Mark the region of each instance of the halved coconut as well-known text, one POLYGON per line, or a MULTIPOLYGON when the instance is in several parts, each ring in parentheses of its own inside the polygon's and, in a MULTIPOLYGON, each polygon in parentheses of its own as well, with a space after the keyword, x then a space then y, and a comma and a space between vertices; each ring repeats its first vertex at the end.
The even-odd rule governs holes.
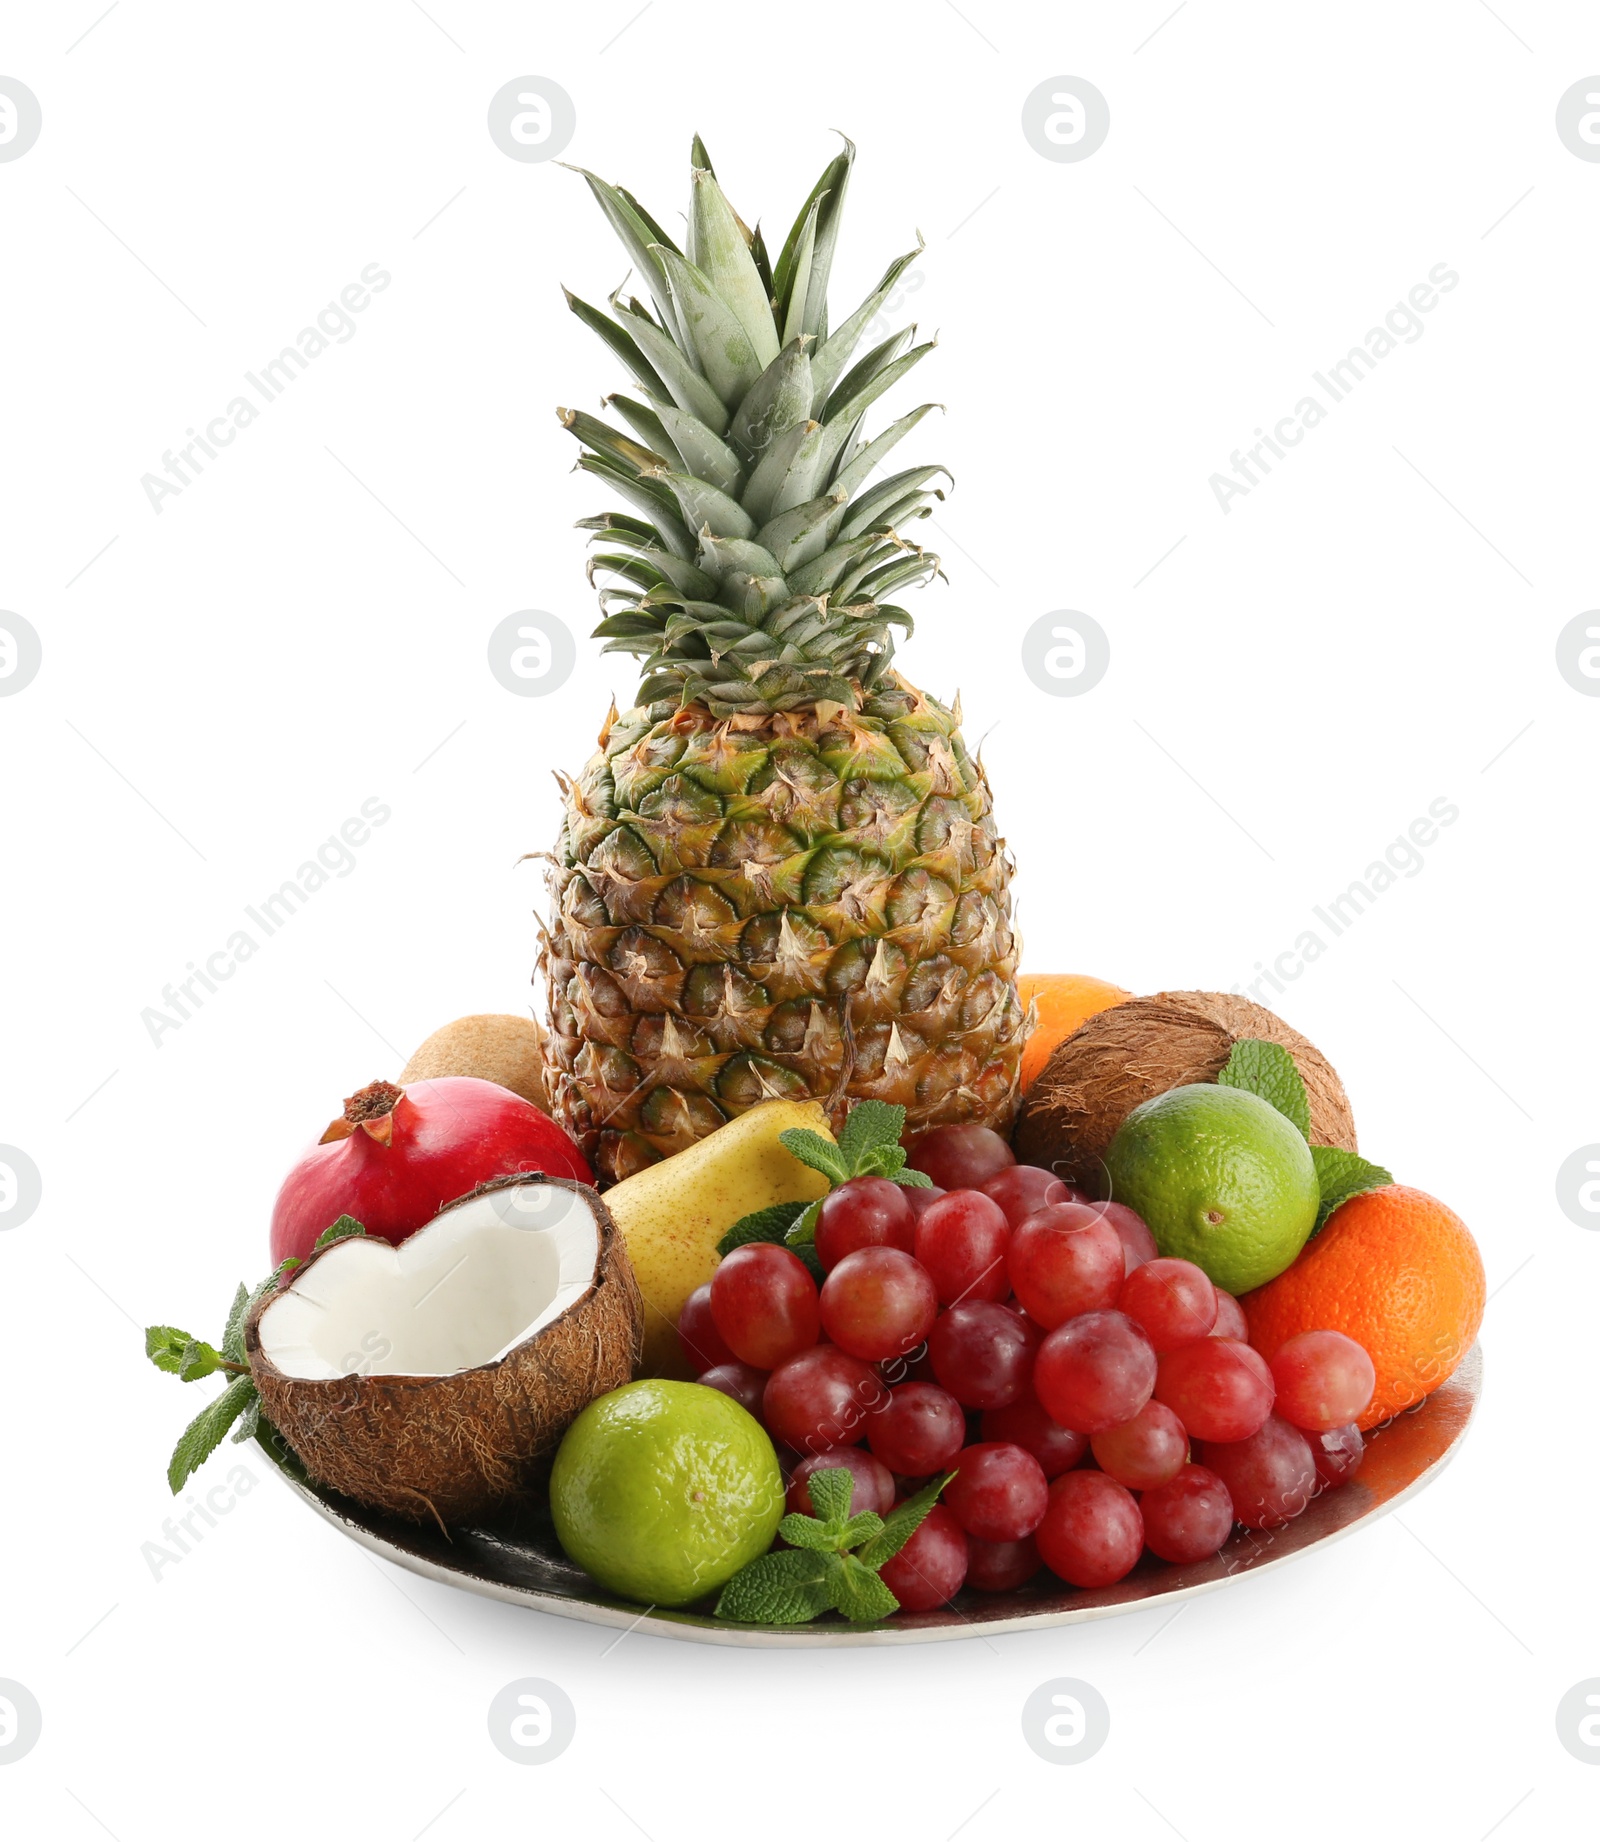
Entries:
POLYGON ((642 1302, 622 1238, 596 1191, 567 1180, 535 1174, 501 1178, 451 1206, 399 1245, 354 1235, 329 1244, 256 1306, 245 1326, 246 1353, 266 1413, 314 1479, 356 1500, 411 1520, 474 1521, 535 1494, 546 1457, 588 1401, 632 1379, 642 1345, 642 1302))

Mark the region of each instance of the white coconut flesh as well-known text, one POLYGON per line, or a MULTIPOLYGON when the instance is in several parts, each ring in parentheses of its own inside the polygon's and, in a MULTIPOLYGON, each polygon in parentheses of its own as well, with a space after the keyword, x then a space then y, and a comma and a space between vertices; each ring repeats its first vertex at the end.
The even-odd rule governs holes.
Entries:
POLYGON ((314 1381, 350 1375, 448 1375, 494 1361, 561 1316, 593 1288, 600 1247, 600 1227, 585 1195, 542 1183, 503 1188, 454 1206, 396 1247, 378 1239, 354 1235, 333 1244, 263 1310, 259 1322, 260 1350, 286 1376, 314 1381))

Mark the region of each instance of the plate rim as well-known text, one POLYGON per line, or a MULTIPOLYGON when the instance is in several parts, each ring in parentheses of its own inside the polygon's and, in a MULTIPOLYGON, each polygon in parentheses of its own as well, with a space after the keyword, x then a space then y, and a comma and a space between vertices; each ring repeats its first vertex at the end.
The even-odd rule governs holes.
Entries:
POLYGON ((1247 1578, 1259 1577, 1327 1547, 1372 1525, 1426 1488, 1449 1465, 1465 1441, 1482 1401, 1483 1365, 1481 1346, 1475 1343, 1441 1388, 1466 1403, 1461 1425, 1449 1443, 1407 1483, 1358 1516, 1304 1544, 1209 1578, 1128 1600, 1091 1603, 966 1620, 965 1625, 886 1622, 867 1626, 820 1624, 786 1627, 728 1623, 700 1613, 653 1607, 635 1608, 598 1598, 571 1597, 443 1565, 399 1545, 347 1513, 303 1480, 276 1466, 287 1485, 324 1520, 368 1552, 422 1578, 479 1596, 591 1625, 725 1648, 801 1649, 869 1647, 955 1641, 1054 1628, 1180 1604, 1247 1578))

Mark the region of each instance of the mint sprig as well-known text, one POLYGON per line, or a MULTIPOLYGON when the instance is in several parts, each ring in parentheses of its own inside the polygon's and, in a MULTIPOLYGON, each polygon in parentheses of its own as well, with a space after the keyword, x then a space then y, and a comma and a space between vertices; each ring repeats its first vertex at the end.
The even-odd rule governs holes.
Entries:
POLYGON ((899 1602, 878 1575, 880 1567, 902 1549, 922 1523, 954 1473, 937 1480, 882 1518, 871 1510, 850 1514, 855 1479, 847 1468, 824 1467, 811 1474, 807 1487, 815 1516, 791 1512, 779 1524, 779 1534, 790 1547, 768 1553, 747 1564, 724 1586, 715 1609, 718 1617, 741 1622, 789 1625, 807 1623, 831 1608, 853 1623, 879 1622, 899 1610, 899 1602))
MULTIPOLYGON (((906 1108, 868 1099, 852 1106, 836 1142, 808 1128, 790 1128, 779 1135, 780 1144, 803 1164, 827 1178, 831 1191, 857 1177, 880 1176, 906 1187, 934 1187, 926 1174, 907 1168, 907 1153, 899 1142, 906 1120, 906 1108)), ((719 1241, 717 1251, 723 1256, 755 1240, 786 1245, 803 1259, 819 1281, 823 1275, 812 1249, 822 1198, 809 1203, 791 1202, 776 1204, 740 1218, 719 1241)))
MULTIPOLYGON (((1263 1039, 1241 1039, 1233 1044, 1227 1063, 1216 1078, 1218 1084, 1249 1092, 1267 1102, 1294 1124, 1309 1141, 1310 1123, 1309 1102, 1304 1082, 1292 1057, 1281 1045, 1263 1039)), ((1312 1234, 1319 1232, 1335 1210, 1351 1197, 1395 1182, 1389 1170, 1342 1148, 1312 1144, 1310 1149, 1319 1189, 1319 1206, 1312 1234)))
POLYGON ((907 1169, 907 1154, 899 1142, 907 1121, 905 1107, 868 1099, 853 1105, 836 1142, 806 1128, 792 1128, 780 1134, 780 1142, 796 1157, 828 1178, 834 1187, 858 1177, 875 1176, 886 1178, 908 1187, 932 1187, 931 1179, 921 1172, 907 1169))
MULTIPOLYGON (((234 1427, 234 1443, 257 1437, 276 1461, 282 1463, 283 1442, 261 1412, 260 1397, 249 1371, 244 1348, 244 1325, 255 1303, 301 1263, 291 1256, 253 1289, 240 1282, 230 1307, 219 1348, 172 1326, 152 1326, 145 1330, 145 1353, 157 1368, 188 1383, 222 1371, 231 1377, 222 1394, 209 1403, 181 1433, 166 1470, 172 1495, 176 1495, 234 1427)), ((366 1234, 364 1226, 346 1214, 316 1238, 315 1250, 347 1236, 366 1234)))

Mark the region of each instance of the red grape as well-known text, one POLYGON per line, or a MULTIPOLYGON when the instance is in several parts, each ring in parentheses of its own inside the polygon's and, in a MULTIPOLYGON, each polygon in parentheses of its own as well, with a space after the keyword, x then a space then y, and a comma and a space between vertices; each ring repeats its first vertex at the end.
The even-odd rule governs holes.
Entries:
POLYGON ((1027 1390, 1035 1358, 1036 1334, 1020 1314, 992 1301, 967 1300, 942 1313, 928 1337, 929 1356, 937 1381, 965 1407, 980 1409, 1003 1407, 1019 1399, 1027 1390))
POLYGON ((909 1254, 913 1251, 915 1221, 905 1188, 879 1176, 850 1179, 829 1194, 822 1203, 814 1233, 816 1255, 826 1271, 850 1253, 869 1246, 890 1246, 909 1254))
POLYGON ((1248 1322, 1242 1307, 1234 1296, 1220 1288, 1216 1288, 1217 1316, 1210 1335, 1243 1342, 1248 1342, 1248 1322))
POLYGON ((1002 1306, 1025 1326, 1032 1347, 1036 1350, 1046 1335, 1045 1331, 1020 1305, 1013 1296, 1002 1306))
POLYGON ((997 1203, 975 1190, 951 1191, 928 1209, 915 1224, 915 1257, 933 1279, 940 1304, 950 1305, 968 1298, 1002 1301, 1010 1291, 1005 1256, 1011 1230, 1003 1211, 997 1203))
POLYGON ((1319 1487, 1312 1451, 1304 1435, 1274 1414, 1253 1434, 1244 1439, 1223 1443, 1200 1443, 1196 1455, 1199 1462, 1222 1478, 1232 1501, 1236 1521, 1257 1530, 1280 1525, 1303 1511, 1319 1487))
POLYGON ((1260 1355, 1246 1344, 1229 1339, 1210 1337, 1160 1357, 1155 1397, 1178 1415, 1192 1439, 1229 1441, 1245 1439, 1258 1430, 1272 1411, 1274 1391, 1270 1369, 1260 1355))
POLYGON ((922 1215, 936 1202, 943 1199, 949 1192, 936 1186, 923 1187, 917 1186, 896 1186, 902 1188, 904 1196, 911 1211, 914 1221, 920 1220, 922 1215))
POLYGON ((1320 1433, 1357 1421, 1371 1401, 1376 1381, 1374 1364, 1364 1347, 1349 1337, 1335 1330, 1314 1330, 1295 1336, 1283 1343, 1271 1359, 1270 1367, 1276 1391, 1275 1411, 1289 1423, 1305 1431, 1320 1433))
POLYGON ((1119 1308, 1143 1328, 1159 1355, 1210 1334, 1217 1314, 1217 1292, 1211 1280, 1198 1265, 1177 1258, 1159 1258, 1142 1263, 1123 1282, 1116 1302, 1119 1308))
POLYGON ((926 1174, 934 1185, 952 1191, 964 1188, 976 1188, 1017 1161, 1010 1147, 1000 1134, 979 1124, 941 1126, 916 1138, 908 1149, 908 1165, 926 1174))
POLYGON ((697 1377, 700 1384, 717 1389, 736 1401, 755 1417, 760 1418, 767 1373, 737 1360, 730 1360, 705 1370, 697 1377))
POLYGON ((960 1404, 945 1389, 925 1382, 906 1382, 892 1389, 885 1405, 872 1415, 867 1428, 867 1439, 873 1453, 894 1473, 921 1478, 947 1469, 966 1442, 966 1420, 960 1404))
POLYGON ((907 1381, 937 1382, 927 1354, 926 1342, 904 1356, 882 1360, 875 1365, 883 1380, 892 1387, 907 1381))
POLYGON ((786 1497, 786 1510, 812 1517, 816 1514, 810 1498, 807 1481, 815 1470, 843 1468, 851 1471, 853 1482, 851 1514, 870 1511, 886 1516, 895 1501, 894 1481, 887 1467, 858 1446, 846 1445, 802 1459, 791 1475, 786 1497))
POLYGON ((1140 1503, 1146 1545, 1161 1559, 1175 1563, 1197 1562, 1217 1553, 1227 1541, 1235 1519, 1227 1487, 1215 1472, 1198 1465, 1187 1464, 1169 1481, 1143 1493, 1140 1503))
POLYGON ((1348 1480, 1359 1469, 1364 1453, 1364 1443, 1357 1425, 1351 1424, 1317 1434, 1308 1435, 1308 1441, 1319 1478, 1325 1487, 1334 1487, 1348 1480))
POLYGON ((1127 1205, 1114 1202, 1098 1202, 1091 1205, 1115 1230, 1123 1244, 1126 1271, 1130 1272, 1139 1265, 1158 1256, 1159 1250, 1153 1235, 1141 1217, 1127 1205))
POLYGON ((1038 1209, 1013 1231, 1007 1251, 1007 1274, 1019 1300, 1032 1319, 1049 1330, 1082 1313, 1110 1308, 1116 1304, 1124 1277, 1123 1247, 1116 1233, 1089 1205, 1060 1202, 1038 1209))
POLYGON ((1048 1506, 1034 1537, 1044 1563, 1065 1582, 1083 1588, 1104 1587, 1124 1578, 1137 1562, 1146 1537, 1137 1501, 1129 1491, 1103 1472, 1076 1470, 1061 1476, 1050 1486, 1048 1506))
POLYGON ((1079 1463, 1088 1449, 1088 1437, 1060 1425, 1049 1416, 1032 1393, 1028 1392, 1012 1403, 1003 1407, 986 1410, 981 1417, 981 1438, 985 1441, 1002 1441, 1019 1445, 1038 1460, 1047 1479, 1053 1479, 1079 1463))
POLYGON ((683 1355, 697 1375, 710 1368, 737 1360, 717 1330, 712 1314, 710 1302, 711 1284, 707 1282, 694 1290, 683 1305, 677 1327, 679 1340, 683 1355))
POLYGON ((822 1345, 801 1351, 774 1370, 765 1387, 761 1414, 770 1436, 806 1455, 860 1442, 866 1431, 869 1416, 881 1405, 888 1392, 870 1366, 832 1346, 822 1345))
POLYGON ((1034 1370, 1034 1391, 1047 1412, 1062 1425, 1092 1436, 1131 1419, 1151 1396, 1157 1374, 1157 1358, 1142 1330, 1119 1311, 1105 1310, 1082 1314, 1051 1331, 1040 1347, 1034 1370))
POLYGON ((949 1510, 937 1502, 903 1548, 880 1567, 879 1576, 898 1600, 902 1610, 911 1612, 933 1610, 947 1603, 960 1589, 966 1577, 968 1562, 967 1538, 949 1510))
POLYGON ((1035 1166, 1011 1165, 977 1187, 1001 1206, 1011 1227, 1015 1230, 1029 1215, 1051 1203, 1065 1202, 1070 1199, 1069 1187, 1051 1172, 1035 1166))
POLYGON ((1042 1565, 1034 1536, 1030 1535, 1017 1540, 993 1542, 968 1537, 969 1560, 966 1583, 977 1590, 992 1592, 1012 1591, 1030 1581, 1042 1565))
POLYGON ((817 1288, 803 1262, 788 1249, 772 1243, 751 1242, 734 1250, 721 1262, 711 1282, 710 1303, 716 1328, 735 1358, 768 1371, 817 1341, 820 1324, 817 1288))
POLYGON ((1049 1487, 1038 1461, 1020 1446, 1007 1443, 987 1443, 965 1447, 956 1460, 957 1472, 942 1499, 968 1535, 990 1542, 1018 1540, 1034 1532, 1045 1512, 1049 1487))
POLYGON ((938 1302, 932 1279, 916 1260, 893 1246, 869 1246, 845 1255, 829 1272, 820 1293, 820 1315, 824 1333, 836 1346, 865 1361, 880 1361, 906 1355, 922 1343, 938 1316, 938 1302))
POLYGON ((1095 1460, 1103 1471, 1128 1488, 1141 1491, 1161 1485, 1175 1476, 1188 1460, 1189 1440, 1182 1423, 1171 1409, 1152 1399, 1128 1422, 1095 1435, 1090 1443, 1095 1460))

